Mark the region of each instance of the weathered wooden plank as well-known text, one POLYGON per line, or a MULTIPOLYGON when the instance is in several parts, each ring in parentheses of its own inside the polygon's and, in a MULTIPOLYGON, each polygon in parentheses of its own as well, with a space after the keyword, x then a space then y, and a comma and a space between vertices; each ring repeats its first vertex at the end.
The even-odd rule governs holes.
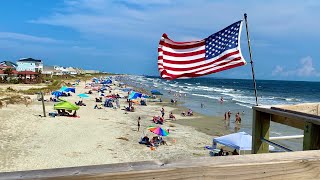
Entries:
POLYGON ((318 118, 314 116, 308 116, 294 113, 290 112, 281 111, 279 110, 273 109, 272 110, 270 106, 253 106, 252 109, 258 111, 271 114, 280 116, 285 117, 289 119, 296 119, 297 121, 310 122, 314 124, 320 125, 320 118, 318 118))
POLYGON ((302 121, 297 119, 293 119, 277 115, 272 114, 271 117, 271 121, 279 123, 285 125, 289 126, 303 130, 304 130, 304 123, 305 125, 304 121, 302 121))
POLYGON ((165 162, 153 162, 155 161, 146 162, 115 164, 91 166, 78 167, 31 171, 4 173, 0 173, 0 179, 4 179, 8 180, 15 179, 49 179, 64 180, 69 179, 73 180, 110 179, 238 179, 258 179, 262 178, 269 179, 320 179, 320 151, 299 151, 301 152, 279 153, 258 154, 235 156, 213 157, 208 157, 165 162))
POLYGON ((303 150, 316 150, 320 149, 320 126, 318 125, 313 124, 309 122, 306 122, 304 127, 304 135, 303 146, 303 150))
POLYGON ((261 138, 263 138, 269 140, 270 119, 270 114, 254 110, 253 113, 253 119, 252 138, 253 136, 252 145, 252 152, 253 154, 260 153, 268 153, 269 151, 269 145, 261 140, 261 138))

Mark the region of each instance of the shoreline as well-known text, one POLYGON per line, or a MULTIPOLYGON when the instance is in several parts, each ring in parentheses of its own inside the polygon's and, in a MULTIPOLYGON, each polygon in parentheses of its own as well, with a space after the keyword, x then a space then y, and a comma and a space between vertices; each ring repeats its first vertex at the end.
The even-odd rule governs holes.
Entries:
POLYGON ((212 136, 212 138, 219 136, 221 136, 232 133, 229 128, 227 130, 225 127, 225 122, 223 118, 223 117, 212 116, 208 116, 197 112, 198 111, 193 111, 194 115, 191 117, 187 119, 180 119, 184 117, 180 115, 183 110, 184 112, 189 111, 187 107, 183 106, 184 103, 180 103, 177 105, 173 105, 168 99, 164 99, 164 103, 159 103, 160 105, 164 104, 168 107, 174 108, 173 113, 176 116, 177 120, 170 122, 174 123, 195 128, 198 131, 206 134, 212 136))

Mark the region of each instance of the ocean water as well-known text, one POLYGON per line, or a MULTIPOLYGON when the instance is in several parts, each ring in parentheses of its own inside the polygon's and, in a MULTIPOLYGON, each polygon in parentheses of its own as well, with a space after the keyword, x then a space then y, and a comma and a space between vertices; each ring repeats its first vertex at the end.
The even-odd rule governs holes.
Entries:
MULTIPOLYGON (((171 99, 178 98, 178 101, 183 102, 186 107, 190 108, 196 112, 207 115, 223 117, 225 112, 230 111, 233 113, 231 117, 231 122, 235 120, 235 114, 239 111, 242 119, 240 131, 244 131, 252 135, 252 109, 251 107, 255 105, 255 98, 252 80, 230 79, 204 78, 182 79, 170 81, 158 77, 140 76, 129 76, 121 80, 125 81, 128 84, 148 89, 157 89, 163 93, 165 97, 171 99), (224 102, 220 104, 220 98, 223 97, 224 102), (204 104, 204 108, 201 108, 201 103, 204 104)), ((273 105, 292 104, 312 102, 320 102, 320 93, 318 93, 320 86, 320 82, 285 81, 265 80, 256 80, 257 87, 258 101, 258 105, 273 105)), ((283 125, 271 122, 270 137, 289 135, 299 135, 303 134, 303 131, 283 125)), ((302 139, 299 140, 283 140, 277 142, 294 150, 302 150, 302 139)), ((231 123, 230 130, 234 130, 234 123, 231 123)))

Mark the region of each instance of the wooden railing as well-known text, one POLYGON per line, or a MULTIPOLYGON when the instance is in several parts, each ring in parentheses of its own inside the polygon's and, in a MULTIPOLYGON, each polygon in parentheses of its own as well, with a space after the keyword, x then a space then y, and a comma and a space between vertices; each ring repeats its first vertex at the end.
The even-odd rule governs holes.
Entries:
POLYGON ((270 121, 286 125, 292 127, 300 129, 304 131, 303 144, 303 150, 320 150, 320 118, 319 114, 320 112, 319 103, 308 103, 304 104, 290 105, 268 106, 253 106, 253 123, 252 134, 253 138, 252 153, 269 153, 269 146, 267 142, 269 142, 270 121))
POLYGON ((3 173, 0 173, 0 179, 2 180, 23 179, 21 180, 34 179, 77 180, 108 179, 114 180, 117 179, 129 179, 133 180, 146 179, 171 179, 233 179, 258 179, 262 178, 271 179, 320 179, 320 151, 302 151, 298 152, 276 153, 259 154, 213 157, 206 157, 200 158, 166 162, 158 161, 136 162, 116 164, 76 167, 52 169, 3 173))

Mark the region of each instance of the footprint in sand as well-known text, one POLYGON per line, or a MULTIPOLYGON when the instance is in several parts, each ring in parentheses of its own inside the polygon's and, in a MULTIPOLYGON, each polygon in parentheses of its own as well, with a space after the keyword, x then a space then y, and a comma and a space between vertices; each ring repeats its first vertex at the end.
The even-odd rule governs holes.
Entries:
POLYGON ((77 157, 81 155, 81 152, 72 152, 70 153, 65 153, 64 155, 68 157, 77 157))

